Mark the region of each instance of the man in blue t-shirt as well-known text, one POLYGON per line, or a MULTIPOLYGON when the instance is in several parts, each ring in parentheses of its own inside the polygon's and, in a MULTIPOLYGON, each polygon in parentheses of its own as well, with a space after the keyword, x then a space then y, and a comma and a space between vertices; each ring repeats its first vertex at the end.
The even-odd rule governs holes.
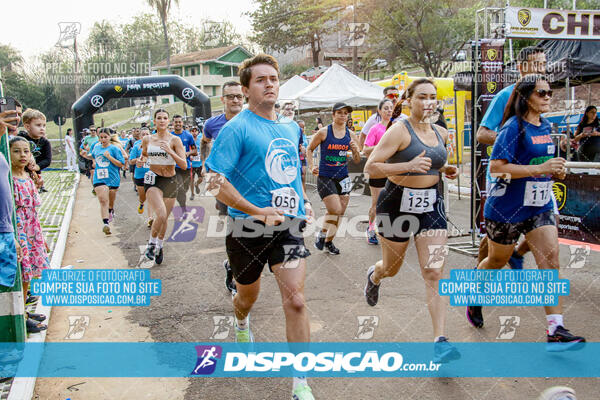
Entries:
MULTIPOLYGON (((241 112, 244 102, 244 97, 240 83, 233 81, 229 81, 224 84, 222 88, 222 93, 221 100, 224 106, 224 113, 217 116, 212 117, 206 121, 201 142, 201 150, 200 152, 203 163, 209 155, 211 143, 218 137, 220 131, 225 124, 241 112)), ((224 204, 217 200, 215 206, 221 216, 227 214, 227 208, 224 204)))
POLYGON ((191 178, 191 174, 190 170, 191 166, 190 156, 195 156, 197 153, 196 144, 192 135, 188 131, 183 129, 183 119, 181 115, 174 115, 172 121, 174 130, 170 133, 180 138, 186 152, 187 169, 183 170, 176 165, 177 189, 176 199, 182 209, 181 218, 184 218, 186 211, 186 194, 190 184, 191 178))
MULTIPOLYGON (((494 97, 489 105, 477 131, 477 141, 492 146, 495 142, 497 134, 500 130, 506 106, 513 91, 515 85, 511 84, 503 89, 494 97)), ((530 47, 525 47, 519 53, 517 57, 517 66, 521 77, 531 74, 545 74, 546 68, 546 57, 542 48, 530 47)), ((527 243, 524 239, 518 246, 515 251, 509 262, 512 269, 522 269, 523 263, 523 255, 530 249, 527 243)), ((488 166, 486 169, 486 190, 488 195, 495 190, 494 186, 496 179, 491 177, 488 166)), ((482 261, 487 255, 487 237, 483 237, 479 248, 478 263, 482 261)))
MULTIPOLYGON (((280 289, 285 316, 287 337, 288 342, 305 343, 310 340, 309 320, 303 292, 306 264, 304 258, 308 256, 302 233, 307 215, 312 215, 307 198, 302 188, 300 161, 298 155, 298 138, 301 131, 295 121, 278 116, 274 109, 279 90, 278 67, 277 61, 271 56, 260 54, 243 62, 239 72, 244 96, 248 99, 248 108, 227 123, 222 129, 205 164, 212 173, 209 177, 209 187, 218 199, 229 206, 228 233, 226 240, 226 249, 230 266, 237 284, 237 292, 233 298, 236 338, 237 342, 252 342, 253 338, 249 325, 248 315, 260 292, 260 282, 262 270, 267 262, 275 277, 280 289)), ((304 376, 294 377, 294 388, 293 397, 302 400, 315 400, 304 376)))

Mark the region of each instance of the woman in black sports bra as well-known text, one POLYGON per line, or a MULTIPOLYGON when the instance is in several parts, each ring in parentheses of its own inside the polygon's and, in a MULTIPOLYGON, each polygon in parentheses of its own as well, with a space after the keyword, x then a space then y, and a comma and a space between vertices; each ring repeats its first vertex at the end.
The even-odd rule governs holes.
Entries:
POLYGON ((443 199, 437 188, 441 172, 453 180, 457 174, 456 167, 447 165, 446 143, 448 139, 447 129, 432 125, 437 119, 437 91, 433 82, 425 78, 414 80, 407 90, 407 99, 411 114, 409 118, 391 126, 372 152, 365 166, 365 170, 371 178, 388 178, 387 182, 379 197, 376 208, 378 233, 382 244, 383 258, 368 269, 365 297, 371 307, 377 304, 381 279, 396 275, 403 262, 410 236, 414 235, 421 273, 425 282, 426 298, 433 325, 434 341, 434 362, 445 362, 460 358, 460 354, 444 337, 446 305, 438 290, 438 284, 443 275, 447 238, 447 225, 443 199))

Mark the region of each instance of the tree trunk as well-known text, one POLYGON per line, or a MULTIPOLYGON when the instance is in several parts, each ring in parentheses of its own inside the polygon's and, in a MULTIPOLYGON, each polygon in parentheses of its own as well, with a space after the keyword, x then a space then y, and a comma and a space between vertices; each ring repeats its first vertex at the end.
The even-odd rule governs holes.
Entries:
POLYGON ((163 19, 162 20, 163 32, 165 43, 166 55, 167 69, 167 73, 170 74, 171 73, 170 56, 170 48, 167 30, 166 19, 167 18, 163 19))
POLYGON ((320 47, 318 41, 318 40, 314 39, 311 42, 311 47, 313 66, 318 68, 319 64, 319 59, 320 47))

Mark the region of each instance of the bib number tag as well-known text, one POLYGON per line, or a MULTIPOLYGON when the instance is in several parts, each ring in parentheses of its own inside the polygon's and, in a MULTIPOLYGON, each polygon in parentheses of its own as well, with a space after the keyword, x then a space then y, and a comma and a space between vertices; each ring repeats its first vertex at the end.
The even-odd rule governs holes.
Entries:
POLYGON ((200 155, 190 156, 191 161, 198 162, 202 161, 201 157, 200 155))
POLYGON ((294 189, 290 187, 285 187, 283 188, 277 189, 271 192, 272 194, 272 202, 271 206, 281 211, 285 214, 294 216, 297 215, 300 198, 294 189))
POLYGON ((155 173, 151 171, 147 171, 144 176, 144 184, 155 185, 156 175, 155 173))
POLYGON ((524 201, 523 205, 528 206, 541 207, 547 204, 551 197, 552 183, 551 181, 543 182, 528 181, 525 188, 524 201))
POLYGON ((340 194, 347 194, 351 192, 353 186, 350 177, 347 177, 342 180, 339 183, 342 189, 342 193, 340 194))
POLYGON ((147 169, 151 168, 150 167, 150 165, 149 161, 147 161, 143 164, 142 168, 147 169))
POLYGON ((100 179, 105 179, 109 177, 109 173, 107 168, 100 168, 102 169, 97 169, 97 178, 100 179))
POLYGON ((415 189, 405 188, 403 192, 401 203, 400 211, 403 212, 415 213, 420 214, 433 211, 433 206, 436 201, 436 189, 415 189))

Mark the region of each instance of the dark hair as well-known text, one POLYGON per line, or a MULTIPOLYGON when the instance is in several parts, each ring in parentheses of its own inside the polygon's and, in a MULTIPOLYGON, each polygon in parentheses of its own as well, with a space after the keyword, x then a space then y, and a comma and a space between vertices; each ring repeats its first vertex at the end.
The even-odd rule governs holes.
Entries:
POLYGON ((390 85, 392 86, 388 86, 383 89, 384 96, 386 95, 388 91, 395 90, 397 90, 396 86, 390 85))
POLYGON ((161 112, 163 112, 167 114, 169 117, 169 113, 166 109, 162 108, 157 109, 154 113, 153 119, 154 118, 156 118, 156 115, 161 112))
POLYGON ((316 122, 319 123, 323 124, 323 122, 321 118, 322 117, 316 117, 316 122))
MULTIPOLYGON (((593 109, 597 111, 597 107, 596 107, 592 105, 588 105, 590 106, 587 106, 581 120, 578 125, 576 131, 577 132, 583 129, 583 125, 587 124, 587 113, 593 109)), ((594 120, 591 123, 595 125, 600 125, 600 122, 598 117, 597 112, 596 112, 594 120)))
POLYGON ((547 81, 546 76, 539 74, 530 74, 523 77, 516 83, 505 109, 501 125, 504 125, 508 120, 514 116, 517 117, 519 132, 519 141, 525 136, 525 130, 523 124, 523 119, 529 110, 529 106, 528 101, 532 94, 533 94, 538 81, 547 81))
MULTIPOLYGON (((386 128, 388 130, 393 123, 392 121, 398 118, 402 113, 402 101, 399 101, 395 104, 391 119, 390 120, 386 128)), ((406 93, 405 91, 402 96, 404 99, 404 93, 406 93)))
POLYGON ((256 65, 262 64, 266 64, 272 66, 277 72, 279 75, 279 67, 278 63, 274 57, 270 55, 264 54, 259 54, 243 61, 239 68, 239 73, 241 85, 248 88, 250 83, 252 71, 252 67, 256 65))
POLYGON ((106 134, 110 136, 112 136, 112 132, 110 128, 101 128, 98 133, 99 134, 105 133, 106 134))
POLYGON ((72 128, 68 128, 66 132, 67 134, 72 131, 72 128))
POLYGON ((517 57, 517 61, 520 63, 526 62, 528 61, 530 56, 541 53, 544 53, 544 49, 532 46, 529 46, 524 48, 518 53, 517 57))
POLYGON ((235 81, 227 81, 229 82, 225 82, 222 87, 222 93, 226 87, 241 86, 241 84, 239 82, 235 81))
POLYGON ((392 103, 394 102, 390 99, 385 98, 381 100, 378 104, 378 110, 380 110, 386 102, 390 102, 392 103))
POLYGON ((9 148, 12 148, 13 144, 20 141, 24 141, 24 142, 28 143, 28 140, 20 136, 15 136, 9 140, 9 148))
POLYGON ((407 99, 412 98, 412 97, 417 86, 418 86, 422 84, 431 84, 437 91, 437 88, 433 80, 429 78, 421 78, 414 80, 408 87, 403 95, 405 99, 407 99))
POLYGON ((175 114, 172 118, 173 120, 177 118, 181 118, 182 120, 182 116, 178 114, 175 114))
POLYGON ((295 106, 296 105, 292 102, 286 102, 283 104, 283 108, 284 108, 289 105, 293 106, 294 108, 295 106))

